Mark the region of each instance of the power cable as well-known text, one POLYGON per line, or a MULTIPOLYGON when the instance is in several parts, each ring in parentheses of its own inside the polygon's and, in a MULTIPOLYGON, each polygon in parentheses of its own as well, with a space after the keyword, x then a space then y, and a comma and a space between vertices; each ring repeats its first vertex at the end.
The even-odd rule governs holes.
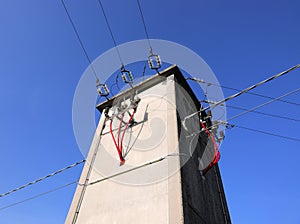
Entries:
MULTIPOLYGON (((167 155, 143 164, 132 168, 115 174, 105 177, 89 183, 86 185, 93 185, 99 183, 117 176, 119 176, 123 174, 128 173, 141 168, 157 163, 164 160, 169 157, 174 156, 186 156, 190 157, 191 156, 184 153, 172 153, 167 155)), ((85 184, 78 184, 81 186, 85 186, 85 184)))
POLYGON ((150 53, 152 53, 152 47, 150 41, 149 35, 147 29, 144 17, 142 10, 141 5, 139 0, 137 0, 137 2, 139 10, 141 17, 145 32, 148 42, 150 50, 150 53))
MULTIPOLYGON (((245 89, 224 99, 218 102, 213 106, 216 106, 228 101, 229 100, 233 99, 243 94, 244 93, 249 91, 261 85, 273 80, 282 76, 289 73, 290 72, 294 70, 299 68, 300 66, 300 64, 298 64, 282 72, 264 80, 245 89)), ((201 110, 203 111, 207 110, 209 107, 209 106, 203 109, 201 110)))
POLYGON ((236 118, 246 114, 255 110, 259 108, 274 102, 282 98, 295 93, 300 91, 300 88, 296 89, 292 91, 278 97, 264 103, 254 107, 241 113, 234 116, 226 120, 228 121, 236 118))
POLYGON ((121 57, 117 44, 115 39, 110 25, 108 21, 107 15, 106 14, 102 3, 101 0, 98 0, 98 2, 102 12, 105 19, 106 23, 107 26, 112 39, 116 50, 118 56, 121 63, 122 67, 124 67, 124 64, 121 57))
MULTIPOLYGON (((300 91, 300 88, 299 88, 285 94, 259 105, 243 112, 227 119, 227 121, 219 121, 211 126, 206 129, 208 129, 210 130, 218 127, 219 124, 224 125, 228 128, 229 127, 233 127, 236 125, 230 124, 229 125, 228 121, 232 120, 244 115, 253 111, 259 108, 271 103, 280 99, 287 96, 300 91)), ((292 140, 299 141, 295 138, 294 138, 283 136, 283 138, 292 140)), ((266 135, 267 134, 269 133, 275 135, 273 136, 281 137, 281 135, 276 134, 268 132, 265 132, 266 135)), ((204 132, 206 130, 200 130, 198 133, 204 132)), ((264 133, 264 131, 257 130, 257 132, 259 132, 264 133)), ((247 129, 247 127, 240 126, 238 127, 244 127, 242 128, 247 129)), ((251 130, 251 128, 248 128, 248 130, 251 130)), ((214 104, 212 101, 211 104, 214 104)), ((236 126, 237 128, 238 126, 238 125, 236 126)), ((255 130, 254 128, 253 130, 255 130)), ((299 140, 300 142, 300 139, 299 140)))
MULTIPOLYGON (((282 98, 292 94, 300 91, 300 88, 296 89, 285 94, 273 99, 273 100, 268 101, 259 105, 245 111, 232 117, 228 118, 226 122, 218 122, 222 124, 228 125, 228 121, 232 120, 244 115, 253 111, 264 106, 274 102, 282 98)), ((213 125, 212 126, 208 128, 211 129, 215 128, 218 124, 218 123, 213 125)), ((213 102, 210 103, 214 104, 213 102)))
MULTIPOLYGON (((270 81, 280 77, 300 67, 300 64, 298 64, 282 72, 264 80, 245 89, 224 99, 214 103, 213 107, 217 106, 224 103, 241 95, 257 87, 270 81)), ((200 111, 204 111, 210 108, 210 106, 207 106, 207 107, 200 110, 185 117, 182 122, 183 127, 187 130, 185 123, 186 119, 188 119, 200 113, 202 112, 200 111)))
POLYGON ((228 124, 232 127, 235 127, 251 131, 260 133, 268 135, 277 137, 290 140, 296 141, 300 142, 300 139, 298 138, 294 138, 290 137, 277 134, 269 132, 264 131, 251 128, 239 125, 233 124, 228 124))
MULTIPOLYGON (((277 118, 288 120, 299 122, 300 122, 300 119, 297 119, 289 117, 278 115, 268 113, 257 111, 250 111, 250 112, 263 115, 277 118)), ((226 107, 235 109, 244 111, 248 111, 249 109, 238 107, 230 105, 226 105, 226 107)), ((278 101, 280 101, 279 99, 278 101)))
POLYGON ((18 205, 23 203, 40 197, 51 193, 62 189, 67 187, 76 183, 78 183, 78 180, 71 182, 56 188, 50 190, 42 193, 40 194, 38 194, 29 198, 19 201, 15 203, 10 204, 2 207, 0 207, 0 211, 4 210, 11 207, 18 205))
MULTIPOLYGON (((264 115, 266 116, 278 118, 282 119, 289 120, 297 122, 300 122, 300 119, 293 118, 284 116, 278 115, 273 114, 259 111, 251 111, 249 112, 254 113, 264 115)), ((230 108, 243 111, 249 111, 249 109, 244 108, 230 105, 226 104, 227 109, 228 108, 230 108)), ((206 100, 202 100, 199 102, 204 102, 209 104, 213 104, 213 102, 206 100)), ((224 104, 221 104, 221 106, 225 106, 224 104)), ((280 101, 282 100, 277 100, 280 101)), ((275 99, 274 97, 273 99, 275 99)))
POLYGON ((89 56, 88 55, 88 54, 80 37, 79 32, 78 32, 74 23, 70 15, 64 2, 64 0, 61 0, 61 2, 67 15, 70 22, 75 33, 77 38, 84 53, 91 67, 93 73, 96 79, 96 80, 100 80, 99 79, 95 70, 92 64, 92 62, 89 56))
POLYGON ((115 81, 110 87, 110 89, 112 93, 112 95, 117 95, 113 93, 113 87, 116 86, 116 87, 119 91, 120 93, 121 89, 118 82, 119 74, 117 74, 116 77, 115 81))
MULTIPOLYGON (((300 88, 299 88, 295 90, 294 90, 279 97, 272 100, 266 102, 250 109, 234 116, 228 119, 226 123, 228 124, 227 122, 234 119, 244 115, 257 109, 261 107, 271 103, 277 100, 287 96, 289 95, 300 91, 300 88)), ((261 133, 278 137, 295 141, 300 141, 300 139, 296 138, 294 138, 277 134, 269 132, 259 130, 238 125, 230 125, 233 127, 237 127, 243 129, 252 131, 261 133)))
MULTIPOLYGON (((85 175, 84 185, 82 189, 81 190, 75 212, 72 220, 72 224, 74 224, 78 221, 77 220, 81 207, 85 194, 87 186, 86 185, 89 181, 90 177, 92 173, 93 167, 96 160, 97 155, 99 151, 99 147, 101 143, 101 138, 102 134, 101 134, 105 125, 106 119, 107 119, 106 117, 102 119, 99 122, 99 126, 103 126, 102 127, 100 131, 100 134, 97 141, 96 146, 93 150, 91 161, 89 163, 88 169, 86 174, 85 175), (102 124, 100 124, 101 121, 102 124)), ((105 114, 107 113, 107 109, 104 109, 103 114, 105 114)), ((91 154, 91 151, 90 152, 91 154)))
POLYGON ((57 171, 40 178, 36 180, 23 185, 19 187, 2 194, 0 194, 0 197, 3 197, 10 194, 25 188, 29 186, 33 185, 44 180, 54 176, 69 169, 74 167, 80 164, 85 162, 85 160, 81 160, 81 161, 75 163, 59 170, 57 171))
MULTIPOLYGON (((239 92, 243 90, 239 89, 222 85, 217 84, 204 81, 203 79, 193 78, 195 77, 188 77, 190 78, 186 78, 186 80, 189 80, 205 84, 207 84, 207 86, 211 86, 209 85, 220 87, 224 89, 226 89, 233 90, 239 92)), ((261 94, 260 94, 253 92, 244 92, 247 94, 264 98, 270 99, 274 99, 274 97, 269 96, 261 94)), ((293 105, 300 106, 300 103, 293 102, 285 100, 278 100, 281 102, 293 105)))
POLYGON ((141 1, 137 0, 137 2, 138 6, 142 21, 144 28, 148 43, 150 50, 150 55, 148 57, 148 63, 151 69, 156 70, 157 73, 160 74, 159 69, 160 67, 161 69, 162 62, 159 55, 158 54, 154 54, 153 51, 150 41, 150 40, 147 28, 144 17, 140 2, 141 1))
POLYGON ((145 77, 146 67, 146 63, 143 68, 142 77, 142 81, 144 81, 145 77))

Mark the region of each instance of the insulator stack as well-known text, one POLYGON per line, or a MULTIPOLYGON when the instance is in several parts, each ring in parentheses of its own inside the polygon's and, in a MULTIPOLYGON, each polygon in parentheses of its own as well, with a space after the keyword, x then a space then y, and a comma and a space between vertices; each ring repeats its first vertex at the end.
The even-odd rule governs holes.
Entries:
POLYGON ((100 96, 104 96, 105 97, 109 95, 109 91, 107 85, 105 84, 100 84, 99 80, 97 80, 96 83, 96 89, 98 93, 100 96))
POLYGON ((161 60, 159 55, 155 54, 153 54, 151 53, 148 58, 148 63, 150 68, 156 70, 160 68, 161 68, 161 60))
POLYGON ((132 75, 131 71, 127 70, 123 67, 121 69, 121 76, 124 83, 132 83, 134 79, 133 75, 132 75))

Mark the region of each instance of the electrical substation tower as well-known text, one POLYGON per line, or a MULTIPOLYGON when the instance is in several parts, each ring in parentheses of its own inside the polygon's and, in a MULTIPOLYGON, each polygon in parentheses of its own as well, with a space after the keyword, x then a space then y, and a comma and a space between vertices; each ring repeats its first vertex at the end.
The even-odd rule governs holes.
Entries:
POLYGON ((220 139, 220 134, 212 128, 211 115, 204 111, 189 119, 182 125, 183 118, 202 109, 200 103, 177 66, 174 65, 133 86, 124 75, 123 80, 129 82, 130 87, 126 90, 98 105, 97 109, 101 112, 101 117, 96 130, 93 141, 66 219, 66 224, 136 224, 226 224, 231 223, 218 165, 219 155, 216 144, 220 139))

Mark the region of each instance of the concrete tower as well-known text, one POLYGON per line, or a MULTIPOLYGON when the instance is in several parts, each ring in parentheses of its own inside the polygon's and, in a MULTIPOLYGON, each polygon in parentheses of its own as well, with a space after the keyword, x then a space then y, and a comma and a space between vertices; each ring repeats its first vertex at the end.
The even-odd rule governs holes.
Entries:
POLYGON ((178 68, 174 65, 154 76, 124 91, 96 107, 102 113, 91 147, 65 223, 70 224, 91 224, 95 223, 118 224, 196 224, 206 223, 215 224, 231 223, 218 166, 217 164, 207 169, 214 157, 214 145, 210 139, 211 130, 207 129, 203 130, 203 121, 208 128, 211 124, 210 117, 204 112, 187 120, 183 127, 182 122, 185 117, 199 110, 201 105, 178 68))

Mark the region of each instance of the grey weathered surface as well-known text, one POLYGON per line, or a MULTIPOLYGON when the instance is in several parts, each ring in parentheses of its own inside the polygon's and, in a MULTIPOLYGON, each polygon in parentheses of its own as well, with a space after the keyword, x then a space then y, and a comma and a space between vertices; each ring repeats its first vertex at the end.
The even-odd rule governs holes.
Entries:
MULTIPOLYGON (((80 183, 85 183, 87 176, 89 183, 125 170, 131 166, 137 166, 164 156, 168 154, 183 154, 179 156, 174 156, 136 171, 124 174, 112 179, 106 180, 93 185, 87 186, 81 200, 83 186, 78 186, 65 223, 78 223, 82 224, 97 223, 122 224, 127 223, 164 224, 230 223, 229 215, 226 222, 224 214, 228 214, 223 188, 218 186, 216 181, 219 173, 218 168, 209 171, 204 180, 198 170, 198 158, 203 152, 205 146, 206 136, 202 135, 191 160, 189 157, 189 146, 190 140, 186 138, 187 133, 181 126, 181 119, 186 115, 199 109, 199 104, 176 65, 172 66, 160 74, 154 76, 135 87, 141 100, 135 117, 136 121, 144 121, 138 125, 133 127, 132 133, 137 133, 143 122, 144 126, 139 136, 132 135, 136 141, 126 160, 125 165, 121 167, 118 164, 118 157, 109 132, 109 121, 104 119, 103 113, 98 126, 88 157, 88 161, 83 170, 80 183), (100 135, 100 144, 89 176, 88 174, 90 161, 95 150, 100 135), (165 126, 155 126, 155 120, 159 119, 165 126), (143 151, 143 147, 148 144, 149 149, 143 151), (180 170, 180 165, 188 160, 188 161, 180 170), (160 131, 165 131, 162 137, 160 131), (147 113, 147 120, 143 119, 147 113), (141 185, 144 180, 147 184, 141 185), (72 222, 76 216, 76 222, 72 222), (157 143, 152 146, 152 142, 157 143)), ((107 107, 111 113, 114 100, 129 98, 131 89, 96 107, 101 111, 107 107)), ((187 126, 192 130, 200 130, 200 124, 196 117, 187 122, 187 126)), ((126 137, 124 143, 130 140, 126 137)))
MULTIPOLYGON (((189 87, 185 81, 179 76, 177 80, 176 97, 176 102, 177 110, 182 110, 181 113, 183 117, 177 119, 178 125, 179 136, 184 136, 179 139, 179 147, 181 153, 192 154, 192 158, 181 168, 181 182, 183 198, 184 222, 186 224, 204 223, 215 224, 223 224, 231 223, 221 179, 219 169, 217 165, 214 167, 204 175, 203 177, 199 171, 199 158, 202 158, 207 165, 211 161, 213 148, 208 144, 208 140, 205 132, 201 132, 200 135, 193 139, 192 149, 196 149, 191 153, 189 146, 192 138, 188 137, 192 132, 196 132, 200 130, 199 116, 192 117, 186 124, 189 131, 186 131, 182 126, 181 120, 186 116, 200 110, 200 105, 197 99, 193 93, 189 91, 189 87), (186 108, 183 111, 182 108, 186 108)), ((205 111, 200 116, 206 117, 205 111)))

